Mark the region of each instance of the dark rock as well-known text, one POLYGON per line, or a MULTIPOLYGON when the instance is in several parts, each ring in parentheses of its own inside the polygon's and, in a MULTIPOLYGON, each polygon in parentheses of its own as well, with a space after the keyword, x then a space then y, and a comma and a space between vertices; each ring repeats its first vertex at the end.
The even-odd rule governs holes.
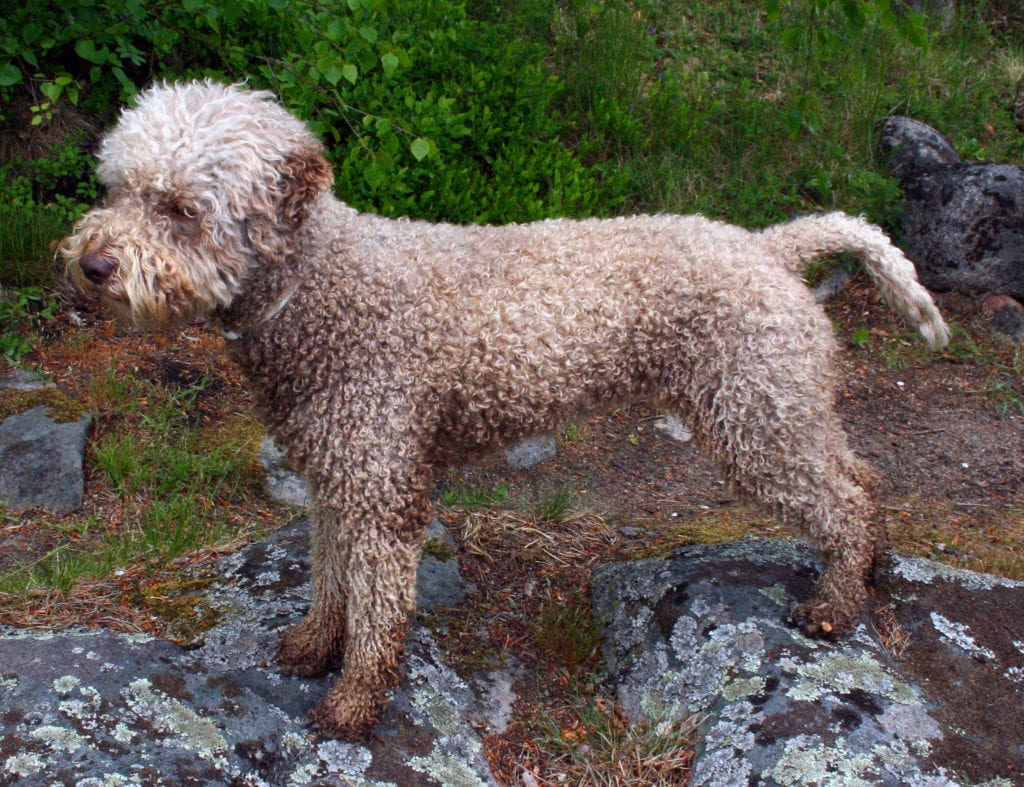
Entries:
POLYGON ((1006 295, 988 295, 982 303, 982 312, 987 318, 992 331, 998 335, 1014 341, 1024 341, 1024 305, 1006 295))
POLYGON ((0 423, 0 501, 13 510, 41 507, 56 513, 67 513, 81 506, 84 490, 83 453, 90 420, 87 414, 72 422, 60 422, 51 418, 47 406, 39 406, 9 416, 0 423))
POLYGON ((887 610, 875 625, 861 624, 852 636, 835 644, 809 640, 785 621, 792 606, 809 595, 816 571, 812 552, 802 545, 754 540, 681 550, 674 558, 608 566, 595 573, 592 584, 596 615, 606 621, 604 659, 628 718, 656 722, 700 716, 700 738, 692 785, 892 784, 956 784, 966 776, 972 783, 999 778, 1018 784, 1024 772, 1024 639, 1014 625, 1024 611, 1024 584, 949 569, 923 560, 899 558, 875 604, 887 610), (901 655, 897 662, 882 640, 901 655))
POLYGON ((943 135, 921 123, 908 118, 894 117, 884 120, 880 132, 880 146, 891 173, 899 178, 905 195, 900 242, 917 267, 920 280, 925 286, 938 291, 954 290, 970 294, 996 292, 1024 300, 1024 169, 1011 164, 963 163, 943 135))
POLYGON ((909 177, 922 170, 947 165, 961 163, 961 159, 947 138, 935 129, 921 122, 908 117, 892 116, 881 123, 879 145, 886 157, 888 169, 893 176, 899 178, 909 177))

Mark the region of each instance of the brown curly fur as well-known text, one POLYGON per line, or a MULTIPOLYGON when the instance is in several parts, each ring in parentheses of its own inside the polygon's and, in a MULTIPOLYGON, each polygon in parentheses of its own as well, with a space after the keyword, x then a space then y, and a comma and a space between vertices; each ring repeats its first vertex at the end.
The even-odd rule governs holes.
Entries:
POLYGON ((283 672, 314 676, 344 663, 344 673, 312 715, 325 735, 350 737, 370 730, 396 678, 404 631, 415 602, 415 574, 429 518, 427 491, 438 468, 613 404, 643 400, 679 413, 739 489, 762 502, 817 547, 824 567, 813 599, 795 611, 794 620, 812 636, 847 631, 866 603, 866 582, 885 536, 864 489, 871 471, 851 455, 833 406, 835 344, 829 320, 794 273, 819 254, 848 250, 862 259, 887 298, 936 347, 946 342, 946 326, 906 260, 875 227, 841 214, 809 217, 755 233, 700 217, 656 216, 495 226, 438 225, 360 214, 330 194, 332 176, 317 139, 266 94, 206 83, 152 87, 103 140, 99 171, 111 194, 106 205, 89 213, 62 247, 71 279, 138 325, 156 327, 208 316, 226 328, 231 353, 251 382, 272 433, 310 480, 316 499, 313 600, 306 619, 283 634, 277 658, 283 672))

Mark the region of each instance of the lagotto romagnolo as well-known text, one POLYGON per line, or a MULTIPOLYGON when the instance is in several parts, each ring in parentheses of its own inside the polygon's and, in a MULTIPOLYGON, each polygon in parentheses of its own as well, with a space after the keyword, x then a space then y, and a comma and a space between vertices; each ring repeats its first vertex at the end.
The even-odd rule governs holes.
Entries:
POLYGON ((276 658, 282 672, 310 676, 342 666, 342 674, 311 715, 326 736, 355 737, 370 731, 395 682, 429 515, 428 493, 437 471, 476 454, 617 404, 643 401, 679 414, 737 489, 762 503, 818 549, 823 569, 813 596, 792 612, 793 621, 811 636, 848 632, 866 603, 869 577, 887 545, 883 526, 868 497, 872 471, 852 454, 833 407, 836 345, 829 321, 797 274, 823 253, 850 252, 862 261, 888 302, 937 349, 948 341, 948 329, 910 263, 875 226, 840 213, 805 217, 755 233, 697 216, 656 215, 602 220, 554 220, 507 226, 463 226, 388 219, 355 211, 331 194, 332 172, 317 138, 267 93, 206 82, 157 85, 143 93, 101 142, 98 173, 109 192, 104 204, 87 213, 60 249, 72 281, 137 326, 162 329, 205 317, 220 324, 229 338, 227 349, 248 378, 270 431, 309 480, 316 502, 312 543, 313 599, 306 618, 283 634, 276 658))

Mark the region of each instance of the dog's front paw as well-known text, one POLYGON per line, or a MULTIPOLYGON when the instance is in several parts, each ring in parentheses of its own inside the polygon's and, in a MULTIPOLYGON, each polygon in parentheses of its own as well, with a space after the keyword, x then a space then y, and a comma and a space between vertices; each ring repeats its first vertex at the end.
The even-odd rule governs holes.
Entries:
POLYGON ((333 696, 329 696, 311 711, 310 716, 311 721, 323 737, 355 741, 367 739, 376 724, 379 704, 371 700, 360 702, 358 698, 349 697, 343 700, 335 700, 333 696))
POLYGON ((852 621, 846 616, 838 614, 832 605, 827 602, 823 603, 810 603, 796 607, 791 614, 791 622, 799 628, 806 636, 821 639, 835 639, 844 634, 848 633, 852 628, 852 621))
POLYGON ((340 641, 335 641, 307 620, 303 621, 285 630, 281 636, 275 658, 278 673, 303 677, 320 677, 340 667, 343 660, 343 647, 340 641))

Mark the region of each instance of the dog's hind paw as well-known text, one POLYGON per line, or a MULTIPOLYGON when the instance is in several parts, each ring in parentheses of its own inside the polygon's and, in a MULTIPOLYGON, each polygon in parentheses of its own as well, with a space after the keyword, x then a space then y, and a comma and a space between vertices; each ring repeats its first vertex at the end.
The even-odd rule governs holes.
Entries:
POLYGON ((826 602, 824 603, 810 603, 796 607, 791 614, 790 620, 796 626, 808 637, 819 639, 836 639, 852 630, 852 621, 845 616, 839 615, 832 605, 826 602))

